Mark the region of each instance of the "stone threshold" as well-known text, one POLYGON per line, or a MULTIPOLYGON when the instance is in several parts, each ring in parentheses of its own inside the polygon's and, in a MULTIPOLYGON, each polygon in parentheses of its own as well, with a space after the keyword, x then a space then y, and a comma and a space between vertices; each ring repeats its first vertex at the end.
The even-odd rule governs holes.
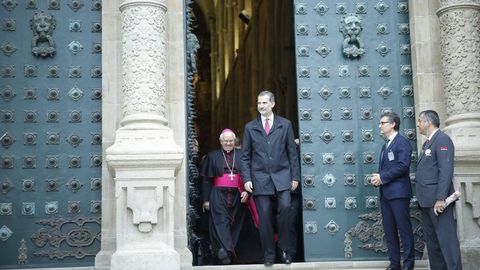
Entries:
MULTIPOLYGON (((250 270, 263 269, 286 270, 384 270, 388 265, 388 261, 337 261, 331 262, 311 262, 293 263, 289 265, 281 264, 275 264, 271 267, 266 267, 262 264, 229 265, 225 265, 195 266, 191 268, 194 270, 250 270)), ((39 268, 17 269, 4 269, 7 270, 95 270, 95 267, 69 267, 67 268, 39 268)), ((415 270, 430 270, 428 260, 417 260, 415 263, 415 270)))
MULTIPOLYGON (((193 270, 248 270, 264 269, 285 270, 384 270, 389 265, 389 261, 337 261, 331 262, 313 262, 293 263, 289 265, 281 264, 275 264, 271 267, 266 267, 262 264, 238 265, 233 265, 199 266, 193 267, 193 270)), ((428 260, 417 260, 415 263, 415 270, 430 270, 428 260)))

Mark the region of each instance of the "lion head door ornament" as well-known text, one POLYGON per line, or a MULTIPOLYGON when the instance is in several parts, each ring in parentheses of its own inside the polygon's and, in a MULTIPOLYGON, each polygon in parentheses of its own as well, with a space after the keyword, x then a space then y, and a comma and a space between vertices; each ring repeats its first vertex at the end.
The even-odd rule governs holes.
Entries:
POLYGON ((348 14, 350 15, 344 16, 340 23, 340 31, 344 35, 343 48, 343 54, 349 58, 357 58, 365 53, 364 45, 360 35, 362 31, 362 22, 359 16, 352 14, 348 14))
POLYGON ((30 20, 30 27, 33 31, 32 46, 32 53, 36 56, 46 57, 54 55, 56 51, 55 47, 55 43, 52 36, 53 31, 56 27, 56 19, 50 14, 43 11, 35 12, 33 16, 30 20))

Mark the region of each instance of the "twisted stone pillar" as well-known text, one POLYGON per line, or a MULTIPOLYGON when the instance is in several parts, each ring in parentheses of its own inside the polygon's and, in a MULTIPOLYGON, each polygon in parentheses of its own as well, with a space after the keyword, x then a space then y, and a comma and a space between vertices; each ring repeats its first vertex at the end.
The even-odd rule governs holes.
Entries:
POLYGON ((114 144, 106 150, 106 159, 114 177, 116 205, 116 233, 117 247, 111 258, 111 270, 121 269, 180 269, 180 257, 174 246, 174 204, 176 171, 183 158, 182 150, 174 142, 172 130, 167 127, 167 120, 165 116, 167 69, 167 20, 167 6, 163 0, 128 0, 119 5, 122 16, 122 88, 123 98, 121 127, 117 130, 114 144))
POLYGON ((478 195, 480 191, 480 173, 478 169, 480 165, 480 0, 440 0, 441 6, 437 13, 440 22, 441 40, 441 49, 447 117, 445 130, 452 138, 456 146, 455 161, 455 185, 462 193, 461 199, 457 206, 457 214, 458 230, 462 253, 463 269, 474 269, 478 267, 478 259, 480 254, 480 202, 478 195))

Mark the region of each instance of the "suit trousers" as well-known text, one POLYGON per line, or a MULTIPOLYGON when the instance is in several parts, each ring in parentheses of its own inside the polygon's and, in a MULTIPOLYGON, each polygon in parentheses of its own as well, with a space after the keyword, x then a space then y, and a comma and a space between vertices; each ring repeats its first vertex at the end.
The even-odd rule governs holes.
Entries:
POLYGON ((382 196, 381 201, 381 209, 383 226, 387 242, 389 260, 391 265, 400 269, 400 261, 401 257, 400 252, 400 242, 403 250, 403 267, 410 269, 413 269, 415 260, 414 239, 410 217, 410 210, 409 206, 410 202, 410 198, 401 198, 389 200, 382 196))
POLYGON ((254 198, 259 218, 259 230, 264 256, 265 261, 275 262, 275 252, 274 225, 275 225, 273 217, 273 204, 276 203, 276 224, 278 231, 278 244, 281 250, 289 253, 291 247, 289 238, 291 225, 290 216, 291 192, 290 190, 276 192, 276 195, 255 195, 254 198))
POLYGON ((442 214, 435 216, 433 207, 425 208, 421 208, 422 212, 423 227, 427 248, 430 265, 430 269, 441 270, 462 270, 460 250, 457 234, 456 222, 453 215, 454 208, 454 204, 447 207, 442 214))

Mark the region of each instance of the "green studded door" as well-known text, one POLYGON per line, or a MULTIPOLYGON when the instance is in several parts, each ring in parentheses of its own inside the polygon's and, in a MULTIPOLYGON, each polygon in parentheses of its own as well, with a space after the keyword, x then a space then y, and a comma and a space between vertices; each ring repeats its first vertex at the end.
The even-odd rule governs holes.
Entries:
MULTIPOLYGON (((378 170, 378 159, 384 141, 377 126, 382 112, 395 111, 401 118, 400 133, 410 140, 414 150, 416 145, 411 57, 409 31, 408 0, 345 1, 334 0, 294 0, 297 73, 298 113, 300 133, 303 199, 303 222, 305 257, 306 261, 349 260, 387 260, 387 250, 381 220, 378 191, 370 183, 370 175, 378 170)), ((418 255, 423 251, 423 244, 419 238, 421 234, 415 197, 411 201, 411 213, 416 239, 415 247, 418 255)), ((412 156, 412 173, 417 155, 415 151, 412 156)))
POLYGON ((102 98, 101 81, 102 74, 101 63, 101 14, 102 0, 2 0, 0 5, 0 268, 37 268, 83 266, 94 265, 94 257, 100 248, 101 198, 101 168, 102 164, 101 139, 101 102, 102 98))

